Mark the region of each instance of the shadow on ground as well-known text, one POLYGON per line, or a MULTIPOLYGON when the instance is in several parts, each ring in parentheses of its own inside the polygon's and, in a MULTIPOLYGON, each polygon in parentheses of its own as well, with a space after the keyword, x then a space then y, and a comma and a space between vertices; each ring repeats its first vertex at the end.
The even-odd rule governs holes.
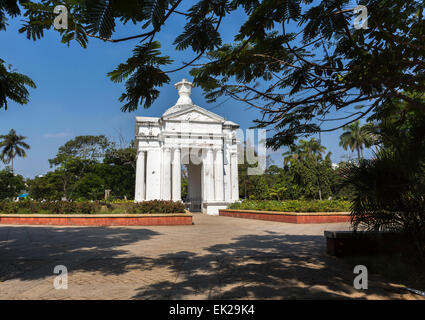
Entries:
MULTIPOLYGON (((179 252, 163 255, 154 262, 158 265, 164 265, 169 263, 170 259, 179 262, 173 266, 179 275, 178 280, 174 283, 167 281, 159 282, 152 285, 146 290, 141 288, 140 293, 134 298, 149 299, 180 299, 198 297, 213 299, 237 299, 241 298, 268 299, 340 299, 349 298, 355 291, 352 286, 354 276, 349 265, 333 257, 325 256, 324 251, 324 240, 322 236, 291 235, 283 235, 270 233, 266 235, 248 235, 237 238, 232 243, 215 245, 205 248, 205 252, 201 254, 196 254, 192 252, 179 252)), ((372 288, 367 294, 378 293, 372 288)))
MULTIPOLYGON (((34 280, 51 277, 55 265, 63 264, 74 272, 96 272, 102 278, 111 275, 125 277, 134 274, 139 275, 132 280, 136 289, 132 295, 136 299, 235 299, 239 298, 270 299, 328 299, 365 298, 364 294, 353 289, 354 276, 352 266, 324 253, 324 236, 284 235, 272 232, 259 235, 245 235, 236 237, 229 243, 206 246, 200 251, 180 251, 149 257, 130 254, 123 246, 129 245, 139 242, 138 246, 149 246, 149 240, 162 234, 148 229, 114 228, 73 228, 27 227, 10 227, 14 230, 8 236, 0 238, 0 280, 4 281, 13 279, 34 280), (161 276, 164 269, 173 276, 161 276), (30 235, 35 235, 34 240, 29 239, 30 243, 25 243, 30 235)), ((389 293, 380 288, 369 285, 368 295, 388 296, 389 293)))
MULTIPOLYGON (((105 275, 112 274, 117 275, 127 272, 129 267, 126 259, 120 259, 119 256, 127 254, 127 250, 120 247, 132 244, 139 241, 148 240, 160 233, 147 229, 84 227, 67 227, 63 228, 18 226, 8 227, 10 232, 0 238, 0 281, 15 279, 26 280, 33 280, 52 276, 55 265, 63 264, 71 271, 92 271, 100 272, 105 275)), ((142 257, 137 263, 143 264, 142 257)))

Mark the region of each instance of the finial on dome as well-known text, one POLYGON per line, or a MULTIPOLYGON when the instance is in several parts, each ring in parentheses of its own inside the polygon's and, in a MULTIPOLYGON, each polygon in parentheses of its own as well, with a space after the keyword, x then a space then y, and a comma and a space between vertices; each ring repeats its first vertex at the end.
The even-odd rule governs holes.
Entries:
POLYGON ((190 97, 191 91, 193 87, 193 84, 186 79, 183 78, 182 80, 174 85, 177 90, 178 90, 179 98, 176 104, 179 105, 188 104, 192 104, 192 101, 190 97))

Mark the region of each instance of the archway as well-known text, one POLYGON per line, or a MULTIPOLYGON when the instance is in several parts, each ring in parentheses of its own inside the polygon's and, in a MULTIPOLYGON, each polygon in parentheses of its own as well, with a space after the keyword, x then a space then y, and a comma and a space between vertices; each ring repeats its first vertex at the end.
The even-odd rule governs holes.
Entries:
POLYGON ((185 165, 187 169, 188 189, 188 194, 187 199, 189 206, 189 210, 192 212, 200 212, 202 203, 202 178, 201 174, 202 170, 202 164, 188 163, 190 164, 185 165))
POLYGON ((218 214, 218 210, 239 199, 238 186, 238 168, 236 131, 239 125, 211 112, 193 104, 190 98, 192 84, 184 79, 175 85, 179 92, 180 97, 176 104, 167 110, 160 118, 148 117, 136 117, 136 142, 138 152, 136 174, 136 184, 135 201, 141 201, 157 199, 179 201, 181 200, 181 176, 182 164, 187 165, 188 175, 188 199, 191 211, 201 211, 208 214, 218 214), (202 155, 193 162, 191 154, 189 161, 184 160, 187 150, 199 150, 202 155))

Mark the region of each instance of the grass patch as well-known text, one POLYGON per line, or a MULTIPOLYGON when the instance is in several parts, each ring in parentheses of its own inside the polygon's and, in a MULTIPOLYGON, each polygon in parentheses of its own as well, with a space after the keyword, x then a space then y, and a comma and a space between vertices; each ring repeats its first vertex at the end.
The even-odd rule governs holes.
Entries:
POLYGON ((260 201, 262 200, 243 200, 245 201, 237 202, 232 204, 227 208, 232 209, 251 210, 268 211, 291 212, 349 212, 350 210, 351 202, 342 200, 288 200, 284 201, 268 200, 260 201))

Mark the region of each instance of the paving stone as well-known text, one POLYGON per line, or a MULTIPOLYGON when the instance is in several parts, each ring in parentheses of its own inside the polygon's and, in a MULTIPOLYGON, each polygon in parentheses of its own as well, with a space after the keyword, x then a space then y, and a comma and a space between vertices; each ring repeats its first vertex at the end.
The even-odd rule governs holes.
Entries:
POLYGON ((421 299, 416 296, 390 286, 371 274, 369 290, 361 293, 353 288, 353 266, 325 254, 324 230, 347 230, 349 226, 345 223, 301 225, 195 214, 193 226, 115 227, 0 226, 0 299, 251 299, 324 299, 328 298, 343 299, 421 299), (68 290, 57 290, 52 286, 56 276, 52 269, 57 265, 65 265, 68 269, 68 290))

